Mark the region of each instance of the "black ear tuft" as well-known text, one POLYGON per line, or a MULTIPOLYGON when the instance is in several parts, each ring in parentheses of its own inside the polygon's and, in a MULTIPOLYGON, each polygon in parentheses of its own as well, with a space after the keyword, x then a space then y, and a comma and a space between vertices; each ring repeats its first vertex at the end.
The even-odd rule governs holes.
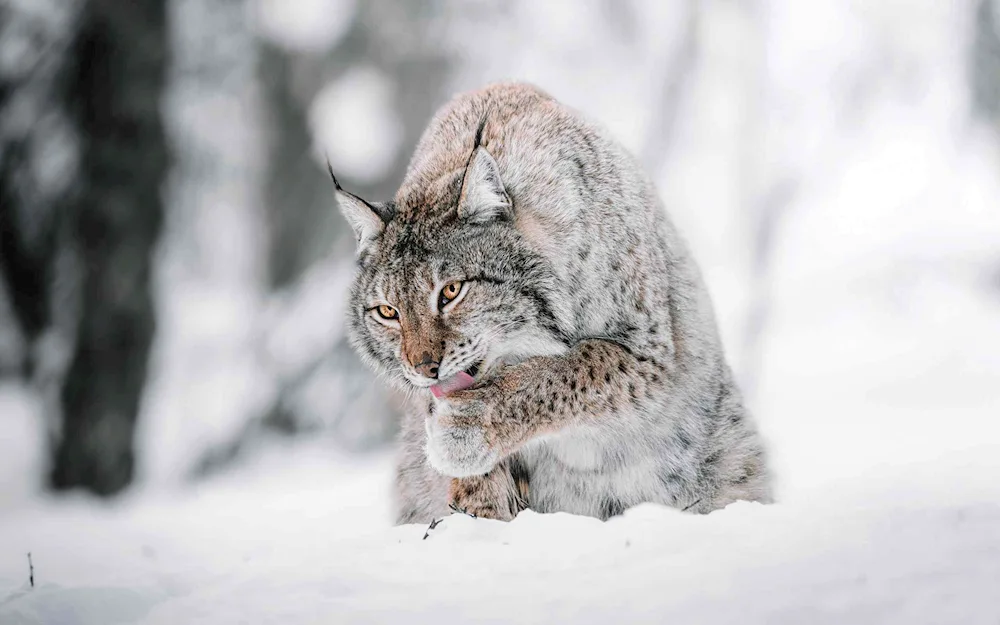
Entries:
POLYGON ((510 217, 512 203, 502 181, 498 164, 482 143, 484 129, 488 119, 487 111, 480 120, 474 138, 473 149, 469 157, 463 178, 458 208, 459 217, 481 222, 510 217))
POLYGON ((335 175, 331 164, 328 155, 326 158, 326 162, 329 174, 333 182, 336 191, 341 191, 342 189, 335 175))
MULTIPOLYGON (((475 135, 473 148, 472 155, 482 144, 482 137, 483 133, 488 117, 488 111, 483 114, 483 116, 480 121, 475 135)), ((472 156, 470 153, 470 163, 472 156)))
POLYGON ((395 214, 395 206, 391 203, 372 203, 344 190, 337 179, 328 158, 327 167, 335 188, 335 196, 340 207, 342 213, 354 231, 359 250, 376 238, 384 231, 385 225, 389 223, 395 214))

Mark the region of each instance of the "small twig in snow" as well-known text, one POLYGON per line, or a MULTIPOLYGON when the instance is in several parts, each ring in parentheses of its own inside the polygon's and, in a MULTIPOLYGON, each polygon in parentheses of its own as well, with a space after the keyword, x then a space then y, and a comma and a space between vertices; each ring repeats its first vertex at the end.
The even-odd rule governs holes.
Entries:
POLYGON ((29 566, 29 581, 32 588, 34 588, 34 572, 31 554, 30 551, 27 555, 29 566))
POLYGON ((440 524, 443 519, 441 520, 436 519, 432 519, 424 535, 422 540, 426 540, 429 537, 430 531, 434 529, 440 524))

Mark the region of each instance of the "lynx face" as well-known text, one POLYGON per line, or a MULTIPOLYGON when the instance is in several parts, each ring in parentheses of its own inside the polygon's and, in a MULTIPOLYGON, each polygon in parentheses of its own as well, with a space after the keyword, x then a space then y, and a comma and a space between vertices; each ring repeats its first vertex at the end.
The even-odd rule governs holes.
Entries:
POLYGON ((349 325, 353 345, 369 364, 394 381, 425 388, 463 372, 483 380, 498 363, 514 361, 536 353, 544 346, 551 352, 558 336, 545 293, 552 281, 540 259, 526 247, 511 222, 500 220, 484 223, 470 223, 456 215, 453 219, 424 224, 389 222, 381 234, 362 255, 361 266, 353 286, 349 325))
POLYGON ((482 124, 464 171, 456 171, 453 178, 434 181, 411 197, 398 198, 398 204, 372 204, 346 192, 335 183, 342 211, 356 232, 359 248, 359 270, 352 288, 349 327, 352 344, 370 366, 402 386, 441 389, 438 384, 457 375, 466 383, 487 377, 497 364, 564 350, 565 345, 549 302, 555 280, 547 262, 530 248, 515 226, 513 204, 504 187, 496 161, 480 143, 482 124))

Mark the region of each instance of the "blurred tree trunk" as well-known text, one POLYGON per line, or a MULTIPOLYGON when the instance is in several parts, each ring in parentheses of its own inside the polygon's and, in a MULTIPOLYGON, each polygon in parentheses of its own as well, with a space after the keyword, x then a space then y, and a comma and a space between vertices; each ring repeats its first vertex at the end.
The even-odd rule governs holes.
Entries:
POLYGON ((1000 3, 995 0, 980 0, 977 7, 970 70, 970 82, 973 98, 973 104, 977 112, 994 123, 1000 133, 1000 3))
POLYGON ((60 219, 73 186, 76 155, 73 129, 65 111, 68 66, 76 13, 72 8, 60 4, 41 11, 13 3, 2 3, 0 7, 0 178, 0 279, 5 300, 0 359, 0 373, 30 378, 37 372, 34 344, 54 321, 49 295, 55 274, 60 219))
MULTIPOLYGON (((969 66, 969 82, 972 94, 973 106, 975 113, 993 125, 996 138, 1000 141, 1000 0, 980 0, 977 6, 974 27, 974 33, 969 66)), ((994 274, 993 282, 1000 290, 1000 266, 994 274)))
POLYGON ((747 265, 750 289, 741 345, 742 353, 737 371, 745 398, 752 403, 760 388, 760 379, 769 328, 773 315, 774 293, 771 285, 775 254, 779 241, 780 230, 799 192, 801 171, 782 171, 766 164, 769 160, 761 156, 776 152, 774 140, 769 131, 770 117, 776 95, 771 86, 767 70, 767 40, 766 25, 767 3, 755 0, 741 5, 746 15, 747 36, 745 81, 742 86, 747 108, 746 119, 740 134, 740 151, 742 167, 739 183, 749 246, 747 265))
POLYGON ((71 59, 73 63, 68 106, 81 138, 80 187, 65 216, 67 232, 78 260, 80 316, 70 363, 61 394, 62 425, 49 478, 53 489, 81 487, 104 496, 126 488, 133 476, 135 427, 155 325, 150 279, 153 256, 163 216, 161 189, 168 167, 168 156, 160 108, 166 67, 166 9, 164 0, 91 0, 84 5, 71 59))
POLYGON ((313 141, 307 120, 309 108, 319 91, 354 67, 371 67, 382 73, 394 86, 396 112, 404 128, 403 145, 387 174, 374 181, 352 180, 349 174, 340 171, 337 176, 355 192, 367 198, 390 200, 403 177, 413 147, 436 108, 443 103, 445 83, 451 68, 450 58, 428 31, 442 9, 438 0, 380 0, 360 3, 356 15, 344 36, 326 53, 291 51, 265 40, 260 43, 260 76, 264 89, 268 131, 268 159, 265 188, 266 204, 269 215, 269 281, 275 290, 291 285, 309 266, 331 253, 346 256, 353 255, 354 238, 334 205, 327 171, 313 155, 313 141))
MULTIPOLYGON (((339 179, 355 193, 377 200, 391 199, 402 180, 413 148, 434 111, 446 100, 445 88, 453 66, 452 54, 431 33, 444 9, 438 0, 378 0, 358 4, 356 14, 344 35, 326 52, 287 50, 268 40, 260 41, 260 77, 264 92, 267 122, 268 151, 265 191, 269 243, 268 256, 270 288, 291 297, 306 296, 309 286, 298 283, 304 272, 328 261, 349 263, 354 253, 354 236, 334 204, 331 184, 325 167, 315 158, 314 141, 308 122, 308 110, 321 90, 356 68, 371 68, 392 84, 394 113, 402 123, 403 139, 390 167, 374 180, 354 180, 348 172, 338 172, 339 179)), ((266 429, 293 433, 315 429, 317 418, 346 447, 363 448, 391 439, 398 419, 394 408, 387 407, 372 373, 365 368, 343 338, 338 343, 305 358, 281 374, 278 397, 261 422, 266 429), (326 387, 339 386, 344 405, 315 405, 307 399, 310 389, 321 383, 326 387), (331 377, 330 370, 343 372, 331 377)), ((204 466, 233 454, 212 452, 204 466)), ((241 441, 257 433, 251 427, 239 437, 241 441)), ((239 440, 229 448, 239 448, 239 440)))
MULTIPOLYGON (((663 75, 660 79, 660 88, 657 99, 653 104, 654 115, 647 133, 647 138, 641 149, 640 160, 649 172, 655 177, 667 163, 676 141, 677 128, 682 106, 697 68, 699 53, 699 29, 701 5, 700 0, 687 0, 684 4, 686 12, 685 26, 682 39, 674 49, 666 63, 663 75)), ((609 10, 619 12, 625 7, 609 4, 609 10)))
POLYGON ((308 266, 324 255, 337 236, 327 174, 315 164, 312 154, 312 142, 307 123, 307 103, 298 102, 293 84, 298 60, 291 54, 264 40, 260 45, 260 76, 264 92, 268 131, 268 153, 265 186, 265 205, 268 211, 269 259, 268 275, 271 288, 279 289, 293 283, 308 266))

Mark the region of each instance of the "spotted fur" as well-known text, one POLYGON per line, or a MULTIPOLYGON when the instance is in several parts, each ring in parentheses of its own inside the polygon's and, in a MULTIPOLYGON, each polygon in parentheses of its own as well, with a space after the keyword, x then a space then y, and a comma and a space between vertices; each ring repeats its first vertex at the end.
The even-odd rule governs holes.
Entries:
POLYGON ((425 522, 449 512, 449 505, 506 520, 525 506, 541 512, 566 511, 608 519, 641 502, 656 502, 704 514, 736 500, 771 501, 771 488, 764 448, 725 361, 709 299, 697 267, 665 213, 651 183, 631 156, 602 130, 533 86, 503 83, 457 96, 434 117, 419 143, 395 200, 375 205, 337 188, 339 204, 358 235, 358 268, 351 295, 348 335, 365 362, 409 395, 397 475, 398 522, 425 522), (482 362, 474 387, 435 401, 427 388, 436 381, 420 373, 431 360, 440 380, 482 362), (456 279, 465 285, 454 306, 440 307, 439 290, 456 279), (400 311, 395 323, 379 319, 371 309, 383 303, 400 311))

